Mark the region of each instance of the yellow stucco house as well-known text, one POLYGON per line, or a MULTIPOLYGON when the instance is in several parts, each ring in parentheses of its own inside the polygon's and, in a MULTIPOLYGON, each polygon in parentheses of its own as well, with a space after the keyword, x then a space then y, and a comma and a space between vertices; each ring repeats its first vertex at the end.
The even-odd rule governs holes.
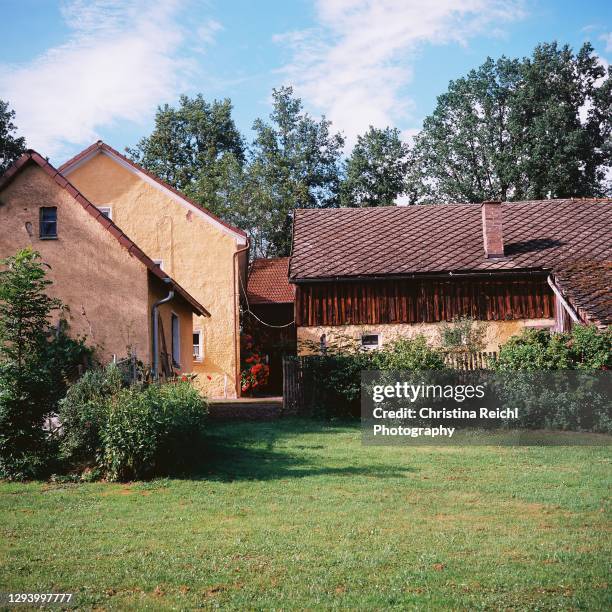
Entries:
POLYGON ((240 395, 240 365, 239 314, 241 283, 245 285, 248 260, 248 238, 243 231, 226 223, 103 142, 98 141, 61 166, 59 170, 77 189, 124 231, 168 274, 177 280, 198 302, 205 304, 211 317, 195 317, 191 342, 194 359, 193 372, 197 374, 196 384, 211 398, 234 398, 240 395))
POLYGON ((60 299, 68 308, 56 315, 68 321, 70 335, 84 336, 100 361, 107 362, 115 355, 121 358, 129 351, 146 364, 157 364, 159 374, 186 373, 193 371, 192 338, 193 316, 208 317, 209 312, 178 283, 155 264, 135 243, 132 239, 77 190, 64 176, 39 154, 30 150, 19 158, 0 178, 0 257, 5 258, 28 246, 39 252, 48 269, 48 276, 52 282, 48 290, 49 294, 60 299))

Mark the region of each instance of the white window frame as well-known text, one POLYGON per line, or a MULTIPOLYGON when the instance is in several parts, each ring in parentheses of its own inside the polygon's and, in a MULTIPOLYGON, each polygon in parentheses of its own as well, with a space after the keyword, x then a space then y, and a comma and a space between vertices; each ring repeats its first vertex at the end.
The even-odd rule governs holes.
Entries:
POLYGON ((180 328, 180 318, 176 312, 171 311, 171 351, 172 365, 180 369, 181 367, 180 359, 181 355, 180 328), (174 323, 175 319, 177 323, 176 350, 176 355, 179 359, 175 361, 175 346, 174 323))
POLYGON ((376 350, 382 346, 382 334, 379 332, 370 332, 361 334, 360 343, 361 348, 365 350, 376 350), (364 345, 363 341, 366 336, 377 336, 377 345, 364 345))
POLYGON ((163 267, 163 260, 161 259, 152 259, 153 263, 157 265, 161 270, 165 269, 163 267))
POLYGON ((110 206, 100 206, 98 207, 97 207, 99 211, 109 219, 112 221, 113 220, 113 216, 112 207, 110 206), (108 212, 103 212, 106 211, 108 212))
POLYGON ((192 335, 198 334, 199 338, 198 344, 193 343, 193 360, 198 363, 202 363, 204 359, 203 340, 203 336, 204 336, 202 328, 196 328, 192 330, 192 335), (196 356, 195 350, 196 346, 198 347, 198 355, 196 356))

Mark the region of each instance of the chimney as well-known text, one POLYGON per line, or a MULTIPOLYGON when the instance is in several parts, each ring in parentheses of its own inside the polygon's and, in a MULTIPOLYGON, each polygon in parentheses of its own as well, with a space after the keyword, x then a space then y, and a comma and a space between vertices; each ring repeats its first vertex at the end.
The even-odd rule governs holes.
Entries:
POLYGON ((482 216, 482 220, 483 238, 485 255, 487 258, 504 257, 504 247, 502 221, 502 205, 501 201, 486 201, 481 204, 482 216))

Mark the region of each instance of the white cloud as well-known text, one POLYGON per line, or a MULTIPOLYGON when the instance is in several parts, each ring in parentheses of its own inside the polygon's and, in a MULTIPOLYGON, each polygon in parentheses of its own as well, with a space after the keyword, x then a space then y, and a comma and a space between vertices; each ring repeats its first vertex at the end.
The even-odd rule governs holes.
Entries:
POLYGON ((604 41, 605 43, 605 51, 608 52, 612 52, 612 32, 608 32, 600 36, 600 39, 604 41))
MULTIPOLYGON (((18 65, 0 64, 0 98, 8 100, 17 113, 17 125, 30 146, 49 156, 63 155, 70 146, 87 144, 97 138, 99 129, 123 120, 138 122, 150 117, 158 103, 176 98, 192 66, 179 52, 181 45, 186 42, 186 34, 179 24, 178 16, 182 8, 182 0, 166 0, 156 3, 139 0, 71 0, 62 6, 62 15, 70 30, 70 36, 64 44, 48 50, 28 63, 18 65)), ((207 21, 198 32, 201 41, 209 42, 220 25, 207 21)))
POLYGON ((275 41, 289 47, 293 60, 282 69, 287 79, 311 107, 326 114, 334 123, 335 127, 345 132, 349 146, 354 142, 356 135, 365 131, 370 124, 380 127, 402 123, 409 115, 413 103, 404 90, 411 80, 416 51, 424 44, 467 43, 471 37, 478 35, 499 35, 501 24, 523 17, 522 0, 316 0, 317 28, 275 36, 275 41))

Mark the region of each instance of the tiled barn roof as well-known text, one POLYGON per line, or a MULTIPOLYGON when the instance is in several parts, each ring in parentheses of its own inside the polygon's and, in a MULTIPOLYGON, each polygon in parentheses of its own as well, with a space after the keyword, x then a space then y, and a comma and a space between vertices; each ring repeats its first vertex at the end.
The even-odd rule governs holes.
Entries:
POLYGON ((247 293, 249 304, 255 304, 290 303, 294 302, 295 292, 294 286, 289 283, 288 278, 289 257, 284 258, 262 259, 258 259, 254 260, 250 270, 247 289, 247 293))
POLYGON ((612 200, 591 200, 563 199, 505 203, 501 204, 505 258, 487 259, 484 253, 481 207, 475 204, 425 205, 402 207, 395 206, 370 208, 300 209, 295 213, 293 250, 289 276, 292 281, 376 276, 452 273, 498 273, 502 271, 549 270, 581 259, 612 261, 612 200))
POLYGON ((562 267, 556 268, 553 273, 555 285, 559 288, 564 296, 579 314, 582 319, 600 326, 604 327, 612 324, 612 261, 603 262, 588 260, 582 260, 562 267))

